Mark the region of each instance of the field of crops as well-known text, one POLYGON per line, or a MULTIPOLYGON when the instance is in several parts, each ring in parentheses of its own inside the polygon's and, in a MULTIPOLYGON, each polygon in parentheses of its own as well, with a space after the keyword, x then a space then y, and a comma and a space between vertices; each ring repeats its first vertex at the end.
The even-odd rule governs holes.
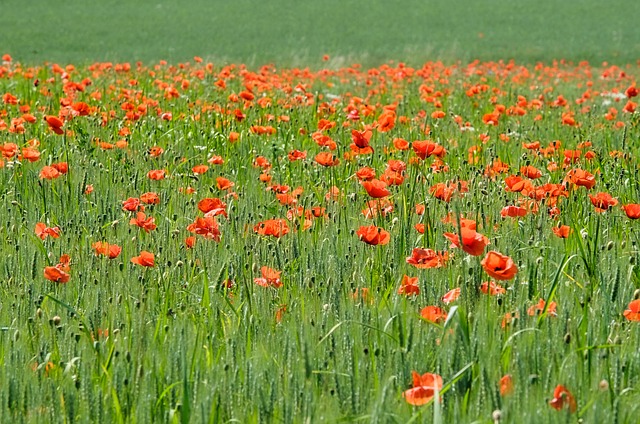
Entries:
POLYGON ((530 66, 499 62, 448 65, 432 61, 416 68, 400 63, 379 66, 305 69, 212 64, 197 57, 182 63, 25 66, 5 54, 0 65, 0 257, 0 421, 5 422, 519 422, 636 422, 640 409, 640 311, 638 139, 637 65, 596 67, 560 62, 530 66))

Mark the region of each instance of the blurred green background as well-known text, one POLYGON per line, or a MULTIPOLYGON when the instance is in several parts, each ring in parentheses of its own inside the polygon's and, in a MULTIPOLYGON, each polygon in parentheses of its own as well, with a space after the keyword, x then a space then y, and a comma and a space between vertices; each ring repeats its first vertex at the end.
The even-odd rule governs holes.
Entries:
POLYGON ((336 65, 359 62, 365 65, 375 65, 391 60, 415 64, 430 60, 456 61, 511 59, 525 63, 563 59, 578 61, 628 63, 640 59, 640 34, 637 3, 626 0, 598 1, 594 0, 572 1, 544 0, 528 1, 500 0, 411 0, 365 1, 343 0, 303 1, 284 0, 184 1, 150 0, 123 1, 113 0, 91 1, 82 0, 54 1, 0 0, 0 52, 12 54, 19 61, 29 63, 48 61, 80 63, 98 61, 186 61, 197 55, 207 60, 258 65, 270 62, 288 66, 319 65, 324 54, 329 54, 336 65))

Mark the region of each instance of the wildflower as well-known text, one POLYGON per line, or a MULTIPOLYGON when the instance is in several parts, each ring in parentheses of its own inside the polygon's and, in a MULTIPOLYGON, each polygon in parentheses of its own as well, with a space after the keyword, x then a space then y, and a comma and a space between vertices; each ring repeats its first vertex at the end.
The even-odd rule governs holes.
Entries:
POLYGON ((123 210, 128 211, 136 211, 140 206, 140 199, 131 197, 126 200, 122 202, 123 210))
POLYGON ((50 129, 54 132, 59 135, 63 134, 64 132, 62 128, 65 122, 60 119, 60 118, 56 116, 46 115, 44 118, 48 125, 50 129))
POLYGON ((559 411, 567 407, 572 414, 577 410, 577 405, 574 396, 570 393, 566 387, 562 385, 557 385, 554 391, 554 398, 549 401, 549 405, 553 408, 559 411))
POLYGON ((47 227, 43 222, 38 222, 35 227, 35 233, 39 238, 43 240, 50 236, 53 238, 60 238, 60 230, 58 226, 51 228, 47 227))
POLYGON ((156 229, 155 219, 152 217, 146 217, 145 213, 139 211, 134 219, 133 217, 130 221, 130 225, 136 225, 144 230, 148 233, 149 232, 156 229))
POLYGON ((442 253, 436 252, 431 249, 419 248, 414 248, 410 257, 406 258, 406 262, 418 268, 438 268, 444 266, 444 265, 448 258, 448 253, 446 252, 442 253))
POLYGON ((113 245, 106 242, 96 242, 92 244, 92 248, 94 249, 96 256, 102 255, 106 256, 110 259, 114 259, 118 257, 121 252, 121 247, 117 245, 113 244, 113 245))
POLYGON ((447 317, 447 312, 441 308, 437 306, 428 306, 424 308, 420 311, 421 317, 427 321, 438 324, 443 322, 447 317))
POLYGON ((445 304, 449 305, 448 304, 453 302, 457 300, 461 294, 461 288, 458 287, 453 289, 449 291, 443 296, 442 295, 441 301, 445 304))
POLYGON ((135 257, 131 257, 131 262, 138 265, 146 267, 153 267, 155 264, 155 258, 154 254, 147 251, 141 251, 140 255, 135 257))
POLYGON ((261 277, 254 278, 254 283, 260 286, 265 287, 270 287, 279 288, 283 285, 280 279, 281 272, 271 268, 264 266, 262 266, 260 270, 261 272, 261 277))
POLYGON ((370 196, 374 198, 382 198, 390 195, 391 193, 387 188, 387 184, 381 180, 375 179, 371 179, 373 180, 363 182, 362 185, 370 196))
POLYGON ((163 170, 152 170, 147 173, 147 177, 152 180, 163 180, 166 176, 166 172, 163 170))
POLYGON ((512 376, 509 374, 505 374, 499 381, 499 387, 500 395, 504 397, 509 395, 513 393, 514 389, 512 376))
POLYGON ((429 403, 443 387, 443 382, 442 377, 436 374, 428 373, 421 375, 414 371, 412 373, 413 384, 412 388, 403 392, 403 396, 408 403, 414 406, 420 406, 429 403))
POLYGON ((203 217, 199 217, 191 224, 187 228, 188 231, 202 236, 207 239, 212 239, 219 243, 221 234, 218 224, 213 216, 203 217))
POLYGON ((203 198, 197 205, 199 210, 207 215, 215 216, 220 215, 227 217, 226 204, 218 198, 203 198))
POLYGON ((636 219, 640 218, 640 204, 627 204, 622 206, 622 207, 628 218, 632 219, 636 219))
POLYGON ((596 212, 605 212, 610 208, 618 204, 618 200, 614 198, 609 194, 605 192, 598 192, 595 196, 589 195, 592 204, 595 208, 596 212))
POLYGON ((285 235, 289 232, 289 228, 285 219, 272 219, 261 222, 254 226, 254 232, 260 235, 265 236, 272 236, 278 238, 285 235))
POLYGON ((390 235, 387 231, 382 228, 373 225, 371 226, 361 226, 356 233, 360 240, 370 245, 385 245, 389 243, 390 239, 390 235))
POLYGON ((570 233, 571 229, 568 225, 562 225, 558 227, 553 227, 552 230, 555 235, 561 238, 568 238, 570 233))
POLYGON ((489 251, 481 262, 481 264, 486 273, 498 280, 508 280, 513 279, 518 271, 518 269, 511 258, 495 251, 489 251))
POLYGON ((156 205, 160 203, 160 199, 157 193, 153 192, 145 192, 147 193, 143 193, 140 197, 140 201, 143 203, 156 205))
POLYGON ((413 295, 419 295, 420 289, 418 283, 418 277, 410 277, 406 275, 403 275, 400 288, 398 290, 398 294, 400 294, 408 296, 413 295))
POLYGON ((517 206, 510 205, 503 208, 500 213, 503 218, 510 217, 523 217, 527 214, 527 210, 525 208, 517 206))
POLYGON ((624 316, 627 320, 632 321, 640 321, 640 299, 637 299, 630 302, 627 308, 623 313, 624 316))
POLYGON ((492 296, 497 295, 505 294, 506 290, 501 286, 493 281, 489 281, 491 282, 483 282, 480 287, 480 291, 485 294, 488 294, 492 296))
MULTIPOLYGON (((485 248, 489 243, 489 239, 485 236, 477 232, 473 229, 468 228, 461 228, 462 240, 462 250, 473 256, 478 256, 482 254, 485 248)), ((442 234, 452 243, 452 247, 460 247, 460 242, 458 234, 448 233, 442 234)))
MULTIPOLYGON (((533 316, 537 315, 542 314, 545 309, 546 303, 544 299, 540 299, 537 304, 533 305, 528 308, 527 312, 529 316, 533 316)), ((553 316, 557 316, 556 309, 557 305, 556 302, 551 302, 547 309, 547 314, 553 316)))

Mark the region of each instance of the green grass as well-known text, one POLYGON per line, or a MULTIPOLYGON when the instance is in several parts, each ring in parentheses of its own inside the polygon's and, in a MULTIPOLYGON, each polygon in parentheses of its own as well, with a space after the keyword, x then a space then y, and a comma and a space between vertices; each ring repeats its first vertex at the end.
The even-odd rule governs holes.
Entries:
POLYGON ((205 1, 171 2, 162 0, 129 2, 109 0, 94 2, 72 0, 64 2, 3 0, 0 21, 0 44, 4 53, 10 53, 22 62, 39 63, 46 61, 75 64, 96 61, 133 62, 186 61, 197 55, 214 62, 245 63, 256 66, 271 62, 284 66, 318 66, 324 53, 330 55, 335 66, 357 62, 372 67, 393 59, 416 65, 428 60, 462 61, 511 59, 529 63, 562 59, 575 61, 588 60, 596 64, 605 61, 621 64, 635 62, 640 56, 640 44, 634 7, 626 0, 564 2, 555 0, 523 1, 488 0, 443 2, 439 1, 304 1, 205 1))

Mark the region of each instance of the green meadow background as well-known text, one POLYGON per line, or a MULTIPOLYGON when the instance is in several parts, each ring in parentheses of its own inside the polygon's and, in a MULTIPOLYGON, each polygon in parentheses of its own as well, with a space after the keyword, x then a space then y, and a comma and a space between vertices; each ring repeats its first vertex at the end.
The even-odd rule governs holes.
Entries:
POLYGON ((413 64, 431 60, 455 61, 512 59, 524 63, 562 59, 593 62, 630 63, 640 59, 640 31, 638 27, 638 7, 634 1, 608 0, 561 1, 557 0, 517 1, 502 0, 452 1, 433 0, 389 1, 372 0, 368 1, 340 0, 306 1, 280 0, 261 1, 245 0, 223 1, 194 0, 188 1, 149 0, 121 1, 113 0, 91 1, 80 0, 46 1, 0 0, 0 50, 28 63, 47 61, 82 63, 89 61, 187 61, 197 54, 208 60, 258 65, 271 62, 284 66, 319 65, 324 54, 331 55, 334 66, 358 62, 370 67, 391 60, 413 64))

